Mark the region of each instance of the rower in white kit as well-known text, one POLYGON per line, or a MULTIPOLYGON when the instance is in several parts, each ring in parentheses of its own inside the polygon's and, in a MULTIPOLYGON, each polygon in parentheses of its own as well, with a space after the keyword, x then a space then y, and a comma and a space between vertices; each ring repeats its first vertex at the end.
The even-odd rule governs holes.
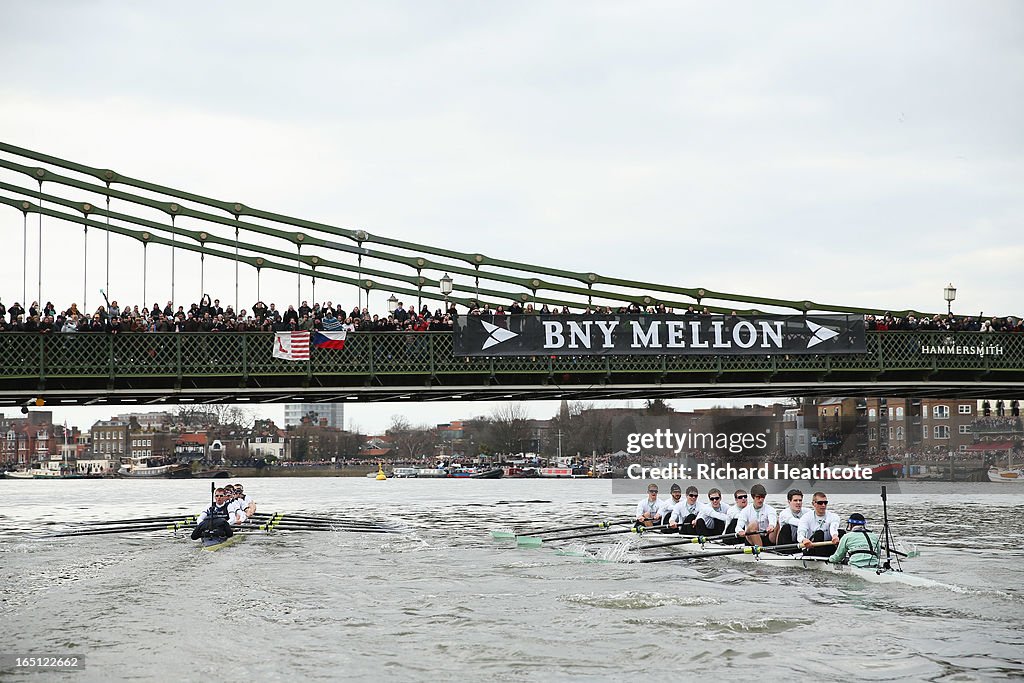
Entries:
POLYGON ((668 501, 658 499, 658 486, 652 483, 648 487, 648 493, 647 497, 640 501, 637 506, 635 516, 636 527, 644 527, 661 526, 663 517, 671 510, 668 506, 668 501))
POLYGON ((799 525, 797 541, 805 550, 805 554, 828 557, 832 554, 834 549, 826 546, 820 547, 811 547, 812 543, 823 542, 830 542, 838 546, 841 534, 839 530, 840 521, 838 516, 827 509, 829 502, 825 493, 819 491, 814 493, 812 497, 812 510, 803 516, 799 525))
POLYGON ((750 491, 752 502, 740 512, 737 518, 737 534, 745 538, 747 544, 758 546, 775 544, 778 532, 778 516, 776 511, 765 502, 766 490, 762 484, 755 484, 750 491))
POLYGON ((793 544, 797 542, 799 524, 801 519, 809 512, 803 509, 803 492, 798 489, 791 489, 787 494, 788 505, 779 515, 779 526, 778 545, 785 545, 793 544))

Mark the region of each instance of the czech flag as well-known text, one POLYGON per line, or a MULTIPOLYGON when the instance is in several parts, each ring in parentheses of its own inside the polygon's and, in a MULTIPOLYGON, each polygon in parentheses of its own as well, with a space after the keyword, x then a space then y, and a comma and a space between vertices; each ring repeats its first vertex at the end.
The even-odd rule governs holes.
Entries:
POLYGON ((347 331, 318 331, 314 333, 312 340, 312 345, 318 348, 333 349, 344 349, 345 342, 347 331))

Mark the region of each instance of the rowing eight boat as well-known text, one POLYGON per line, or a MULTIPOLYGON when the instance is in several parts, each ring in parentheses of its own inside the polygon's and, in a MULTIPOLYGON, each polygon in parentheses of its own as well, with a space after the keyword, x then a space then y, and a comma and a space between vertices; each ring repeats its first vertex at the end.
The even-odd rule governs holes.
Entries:
MULTIPOLYGON (((878 567, 859 567, 848 564, 834 564, 829 562, 827 557, 798 554, 787 554, 773 551, 768 548, 754 554, 745 554, 725 555, 732 560, 748 563, 759 563, 764 566, 785 567, 827 572, 857 577, 865 581, 875 583, 900 583, 906 585, 925 587, 944 586, 940 582, 905 573, 900 566, 878 567)), ((699 555, 705 552, 717 552, 724 548, 737 547, 717 544, 707 544, 706 550, 701 548, 692 549, 688 552, 699 555)))

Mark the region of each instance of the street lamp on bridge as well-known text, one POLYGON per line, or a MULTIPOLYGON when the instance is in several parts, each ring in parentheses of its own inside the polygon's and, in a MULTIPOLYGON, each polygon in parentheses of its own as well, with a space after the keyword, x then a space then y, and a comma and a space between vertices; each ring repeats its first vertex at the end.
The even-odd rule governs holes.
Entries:
POLYGON ((387 309, 389 314, 393 314, 397 308, 399 302, 393 293, 387 300, 387 309))
POLYGON ((956 289, 951 283, 946 287, 944 289, 944 298, 947 302, 947 314, 951 316, 951 303, 955 300, 956 296, 956 289))
POLYGON ((453 289, 453 279, 446 273, 439 281, 440 290, 444 297, 445 311, 447 314, 448 304, 448 297, 451 293, 453 289))

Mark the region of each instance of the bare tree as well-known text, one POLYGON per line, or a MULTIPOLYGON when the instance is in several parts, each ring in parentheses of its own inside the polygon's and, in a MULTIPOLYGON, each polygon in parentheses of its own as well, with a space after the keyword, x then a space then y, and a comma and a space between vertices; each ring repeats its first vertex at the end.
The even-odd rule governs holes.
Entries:
POLYGON ((254 424, 255 419, 251 409, 224 403, 180 405, 175 412, 175 418, 187 427, 227 426, 248 429, 254 424))
POLYGON ((529 415, 525 407, 520 403, 504 403, 495 408, 492 412, 490 425, 495 449, 503 453, 513 453, 523 451, 522 445, 530 440, 529 415))
POLYGON ((674 409, 664 400, 660 398, 653 399, 649 399, 645 401, 645 409, 649 415, 666 415, 674 412, 674 409))
POLYGON ((399 459, 407 461, 417 459, 426 456, 432 456, 437 439, 436 430, 424 426, 412 427, 407 418, 399 415, 393 415, 391 424, 386 433, 391 439, 395 454, 399 459))

